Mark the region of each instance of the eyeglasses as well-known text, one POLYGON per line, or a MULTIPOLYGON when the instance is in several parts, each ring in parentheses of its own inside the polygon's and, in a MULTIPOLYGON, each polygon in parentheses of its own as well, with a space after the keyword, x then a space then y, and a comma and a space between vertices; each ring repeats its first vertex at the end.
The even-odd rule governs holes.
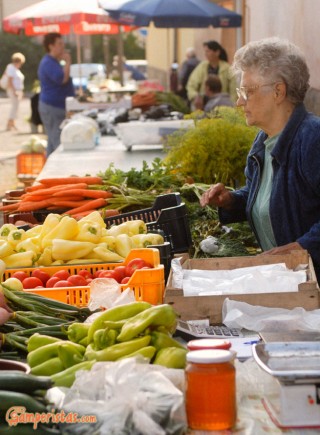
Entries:
POLYGON ((247 86, 248 87, 244 86, 239 88, 236 88, 236 90, 238 98, 242 98, 245 102, 247 102, 251 94, 253 94, 255 90, 259 89, 261 87, 267 86, 271 86, 280 82, 273 82, 273 83, 257 85, 247 86))

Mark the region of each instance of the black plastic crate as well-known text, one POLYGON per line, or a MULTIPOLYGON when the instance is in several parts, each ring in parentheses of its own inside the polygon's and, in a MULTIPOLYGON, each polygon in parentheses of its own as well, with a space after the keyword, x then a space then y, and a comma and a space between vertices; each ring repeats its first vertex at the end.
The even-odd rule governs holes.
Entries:
POLYGON ((146 224, 149 232, 155 232, 160 229, 164 234, 164 238, 171 244, 172 253, 178 253, 188 251, 192 243, 192 239, 188 220, 187 211, 185 204, 181 202, 181 197, 179 193, 170 193, 172 194, 161 195, 157 197, 152 207, 150 208, 125 213, 105 219, 107 226, 118 225, 128 220, 142 219, 146 224))

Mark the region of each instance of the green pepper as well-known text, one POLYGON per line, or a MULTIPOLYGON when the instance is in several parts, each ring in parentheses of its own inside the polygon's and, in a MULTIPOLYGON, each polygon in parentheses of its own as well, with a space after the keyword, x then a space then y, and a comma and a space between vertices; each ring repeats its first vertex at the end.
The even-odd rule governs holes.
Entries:
POLYGON ((109 309, 105 311, 94 320, 91 324, 88 333, 88 342, 91 343, 93 339, 93 335, 96 330, 104 328, 104 321, 118 321, 123 319, 127 319, 151 307, 149 303, 141 301, 138 302, 134 302, 127 304, 114 307, 109 309))
POLYGON ((158 364, 170 368, 184 369, 186 364, 186 355, 188 351, 187 349, 183 349, 175 347, 165 347, 167 348, 160 349, 157 353, 153 364, 158 364))
POLYGON ((183 345, 166 333, 158 331, 152 331, 151 334, 151 345, 155 347, 157 351, 163 348, 172 347, 176 347, 184 349, 186 348, 183 345))
POLYGON ((78 343, 84 338, 87 337, 90 326, 90 324, 88 323, 83 323, 75 322, 68 326, 67 333, 68 339, 73 342, 78 343))
POLYGON ((71 342, 64 342, 66 343, 61 343, 59 347, 58 348, 58 356, 61 361, 64 368, 65 369, 73 366, 83 361, 84 359, 85 347, 83 347, 83 350, 77 349, 70 345, 71 342))
POLYGON ((152 336, 144 336, 122 343, 118 343, 101 350, 95 351, 91 345, 88 346, 85 354, 85 358, 89 360, 104 361, 115 361, 120 358, 124 356, 129 355, 136 351, 149 345, 152 336))
POLYGON ((66 387, 70 388, 72 385, 74 383, 77 371, 82 370, 90 370, 93 365, 96 362, 93 360, 91 361, 87 361, 81 362, 55 374, 54 373, 51 377, 52 382, 53 381, 55 386, 66 387))
POLYGON ((27 355, 27 363, 32 367, 36 366, 47 360, 58 356, 58 350, 59 346, 63 343, 69 343, 73 348, 76 353, 77 350, 84 353, 85 349, 84 347, 76 343, 69 341, 60 340, 60 341, 43 346, 34 350, 27 355))
POLYGON ((127 319, 121 319, 123 320, 113 321, 105 321, 103 324, 104 328, 111 329, 120 330, 123 326, 127 319))
POLYGON ((41 333, 35 333, 28 339, 27 344, 27 349, 29 353, 36 349, 37 349, 46 345, 58 342, 61 342, 61 339, 54 337, 49 336, 40 334, 41 333))
POLYGON ((58 356, 55 357, 47 360, 31 368, 31 374, 38 376, 50 376, 63 370, 64 370, 63 364, 58 356))
POLYGON ((127 358, 135 357, 140 355, 144 357, 149 359, 150 362, 154 356, 156 352, 156 348, 152 346, 146 346, 128 355, 122 357, 117 360, 119 360, 127 358))
POLYGON ((116 339, 119 333, 118 331, 111 329, 102 329, 95 331, 95 332, 93 336, 93 342, 96 349, 99 350, 103 349, 116 343, 116 339))
POLYGON ((118 341, 127 341, 137 336, 141 333, 146 329, 150 327, 165 326, 169 330, 175 328, 176 324, 176 314, 173 309, 171 305, 167 304, 163 304, 161 305, 153 306, 141 312, 135 316, 130 318, 123 326, 119 335, 117 338, 118 341))

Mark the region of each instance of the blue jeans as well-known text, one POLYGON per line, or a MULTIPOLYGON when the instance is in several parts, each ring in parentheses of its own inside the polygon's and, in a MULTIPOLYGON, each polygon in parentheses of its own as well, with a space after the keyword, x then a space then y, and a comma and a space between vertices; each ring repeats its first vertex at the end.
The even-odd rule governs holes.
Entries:
POLYGON ((48 137, 47 153, 47 157, 59 146, 60 142, 60 137, 61 131, 60 126, 65 118, 66 113, 65 109, 58 108, 44 103, 39 100, 39 107, 38 107, 41 119, 48 137))

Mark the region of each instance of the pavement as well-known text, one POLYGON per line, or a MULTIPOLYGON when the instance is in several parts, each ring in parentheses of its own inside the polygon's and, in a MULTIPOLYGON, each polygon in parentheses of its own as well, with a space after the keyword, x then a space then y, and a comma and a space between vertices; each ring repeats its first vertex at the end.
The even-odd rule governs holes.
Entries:
MULTIPOLYGON (((10 109, 10 100, 5 97, 0 97, 0 111, 1 115, 0 120, 0 197, 3 197, 6 191, 15 189, 23 186, 17 178, 16 169, 16 157, 20 150, 23 142, 27 141, 34 135, 31 131, 31 127, 28 119, 31 114, 30 98, 24 98, 20 103, 18 117, 16 124, 18 131, 5 131, 10 109)), ((46 138, 41 134, 37 135, 42 138, 46 138)))

